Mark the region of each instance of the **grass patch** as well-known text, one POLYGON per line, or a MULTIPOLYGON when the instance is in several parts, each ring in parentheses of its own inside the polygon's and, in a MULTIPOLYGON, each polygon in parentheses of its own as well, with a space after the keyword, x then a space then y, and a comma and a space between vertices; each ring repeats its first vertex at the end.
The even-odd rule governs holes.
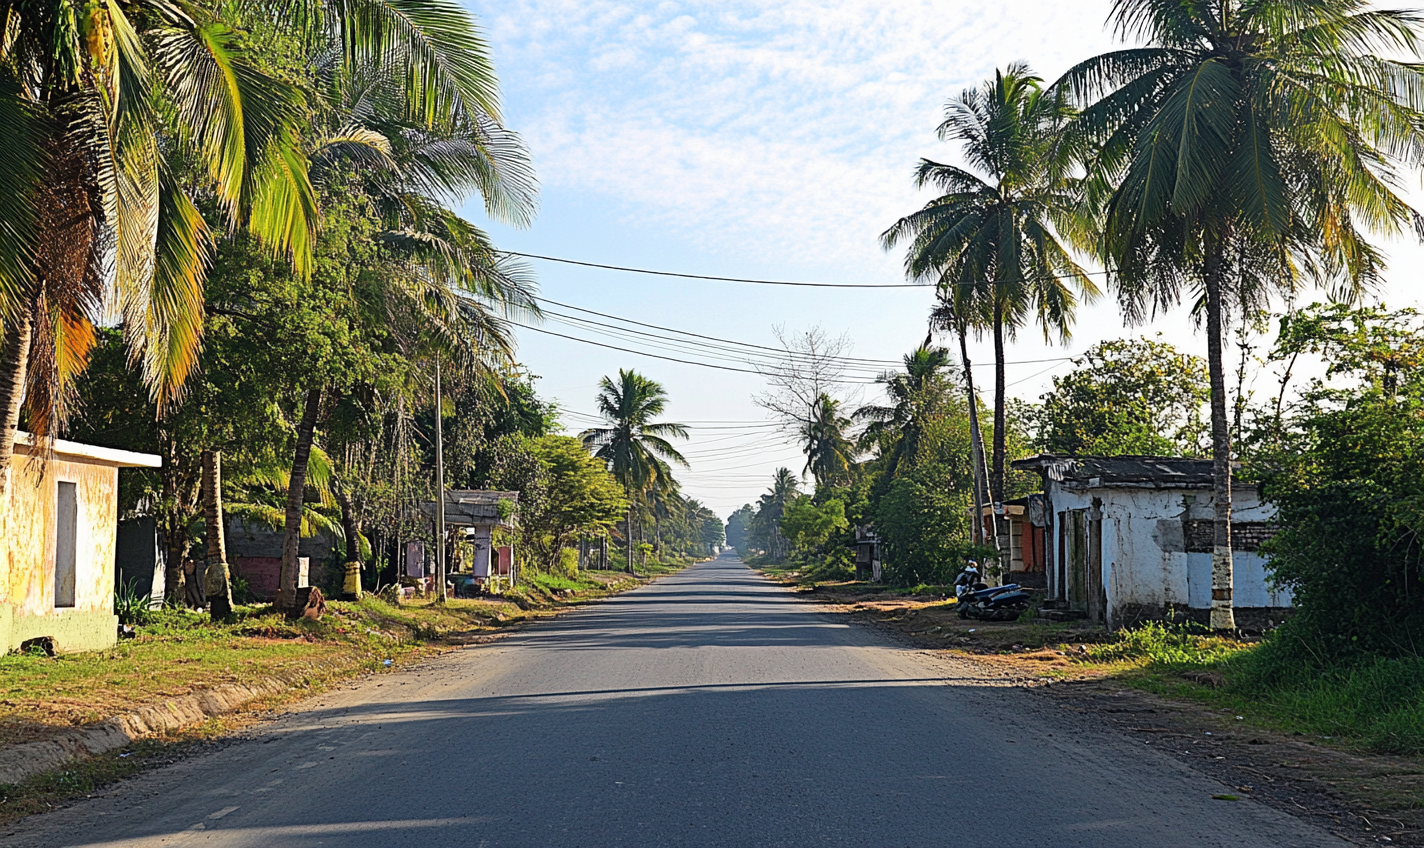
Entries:
POLYGON ((1214 636, 1204 627, 1148 622, 1131 630, 1119 631, 1113 641, 1097 644, 1087 648, 1087 656, 1090 660, 1109 663, 1127 660, 1140 660, 1159 668, 1202 668, 1230 658, 1245 647, 1239 642, 1214 636))
POLYGON ((1424 756, 1424 657, 1361 659, 1351 663, 1324 665, 1297 657, 1274 637, 1256 645, 1234 642, 1184 627, 1151 624, 1121 633, 1116 641, 1090 646, 1082 662, 1119 664, 1116 675, 1122 683, 1159 694, 1188 699, 1240 715, 1252 724, 1370 752, 1411 756, 1424 756))

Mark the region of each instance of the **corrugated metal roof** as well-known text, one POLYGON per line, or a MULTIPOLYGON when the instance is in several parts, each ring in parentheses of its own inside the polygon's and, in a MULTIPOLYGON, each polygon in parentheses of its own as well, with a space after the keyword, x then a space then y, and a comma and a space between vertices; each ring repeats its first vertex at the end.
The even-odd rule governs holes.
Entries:
POLYGON ((1057 482, 1094 488, 1115 486, 1169 488, 1206 488, 1212 485, 1212 459, 1148 456, 1068 457, 1051 454, 1042 455, 1011 462, 1014 469, 1036 471, 1057 482))

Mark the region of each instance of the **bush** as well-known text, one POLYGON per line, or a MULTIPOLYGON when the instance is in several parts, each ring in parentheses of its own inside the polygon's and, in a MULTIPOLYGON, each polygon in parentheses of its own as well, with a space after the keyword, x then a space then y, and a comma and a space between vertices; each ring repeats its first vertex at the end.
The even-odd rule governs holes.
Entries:
POLYGON ((230 574, 230 586, 234 605, 247 605, 252 603, 255 599, 251 591, 249 581, 241 577, 234 574, 230 574))
POLYGON ((967 493, 955 491, 944 484, 950 477, 935 466, 921 466, 908 475, 894 480, 878 506, 875 523, 885 543, 884 572, 887 581, 898 586, 925 584, 942 585, 952 583, 968 559, 993 559, 996 555, 995 550, 969 543, 969 498, 967 493))
POLYGON ((1334 388, 1320 380, 1311 385, 1285 431, 1275 432, 1273 448, 1262 457, 1264 498, 1277 506, 1281 530, 1267 546, 1274 578, 1292 590, 1297 611, 1274 650, 1292 652, 1295 660, 1329 668, 1342 664, 1355 667, 1372 657, 1419 657, 1424 651, 1424 556, 1418 538, 1424 511, 1424 332, 1417 314, 1314 307, 1282 323, 1280 358, 1301 351, 1321 354, 1330 365, 1330 374, 1351 378, 1349 388, 1334 388))

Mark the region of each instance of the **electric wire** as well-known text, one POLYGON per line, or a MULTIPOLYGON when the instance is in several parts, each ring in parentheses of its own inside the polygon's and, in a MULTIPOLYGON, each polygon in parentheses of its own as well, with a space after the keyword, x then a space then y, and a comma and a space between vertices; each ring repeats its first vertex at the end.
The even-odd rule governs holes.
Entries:
MULTIPOLYGON (((496 250, 504 255, 598 269, 657 276, 708 281, 780 286, 826 288, 867 289, 937 288, 939 283, 837 283, 790 281, 731 277, 655 270, 599 263, 505 250, 496 250)), ((1030 282, 1069 277, 1105 275, 1111 273, 1105 269, 1071 274, 1043 275, 988 281, 961 281, 954 284, 965 286, 993 283, 999 285, 1030 282)))
MULTIPOLYGON (((803 355, 793 351, 789 352, 782 348, 735 341, 643 322, 564 303, 540 296, 534 296, 535 300, 564 308, 634 325, 697 338, 759 349, 783 356, 789 353, 803 355)), ((871 364, 885 366, 899 366, 904 364, 900 361, 855 357, 837 357, 822 357, 830 361, 840 361, 851 363, 871 364)))

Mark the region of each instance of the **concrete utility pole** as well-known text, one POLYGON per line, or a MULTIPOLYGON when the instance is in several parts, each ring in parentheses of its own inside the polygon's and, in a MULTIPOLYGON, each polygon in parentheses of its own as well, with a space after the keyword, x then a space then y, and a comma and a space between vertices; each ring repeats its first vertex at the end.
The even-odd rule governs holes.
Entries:
POLYGON ((446 502, 443 469, 443 442, 442 431, 443 403, 441 387, 441 364, 437 355, 435 375, 435 441, 438 500, 435 518, 436 534, 436 598, 441 603, 448 601, 446 589, 445 529, 444 507, 446 502))

